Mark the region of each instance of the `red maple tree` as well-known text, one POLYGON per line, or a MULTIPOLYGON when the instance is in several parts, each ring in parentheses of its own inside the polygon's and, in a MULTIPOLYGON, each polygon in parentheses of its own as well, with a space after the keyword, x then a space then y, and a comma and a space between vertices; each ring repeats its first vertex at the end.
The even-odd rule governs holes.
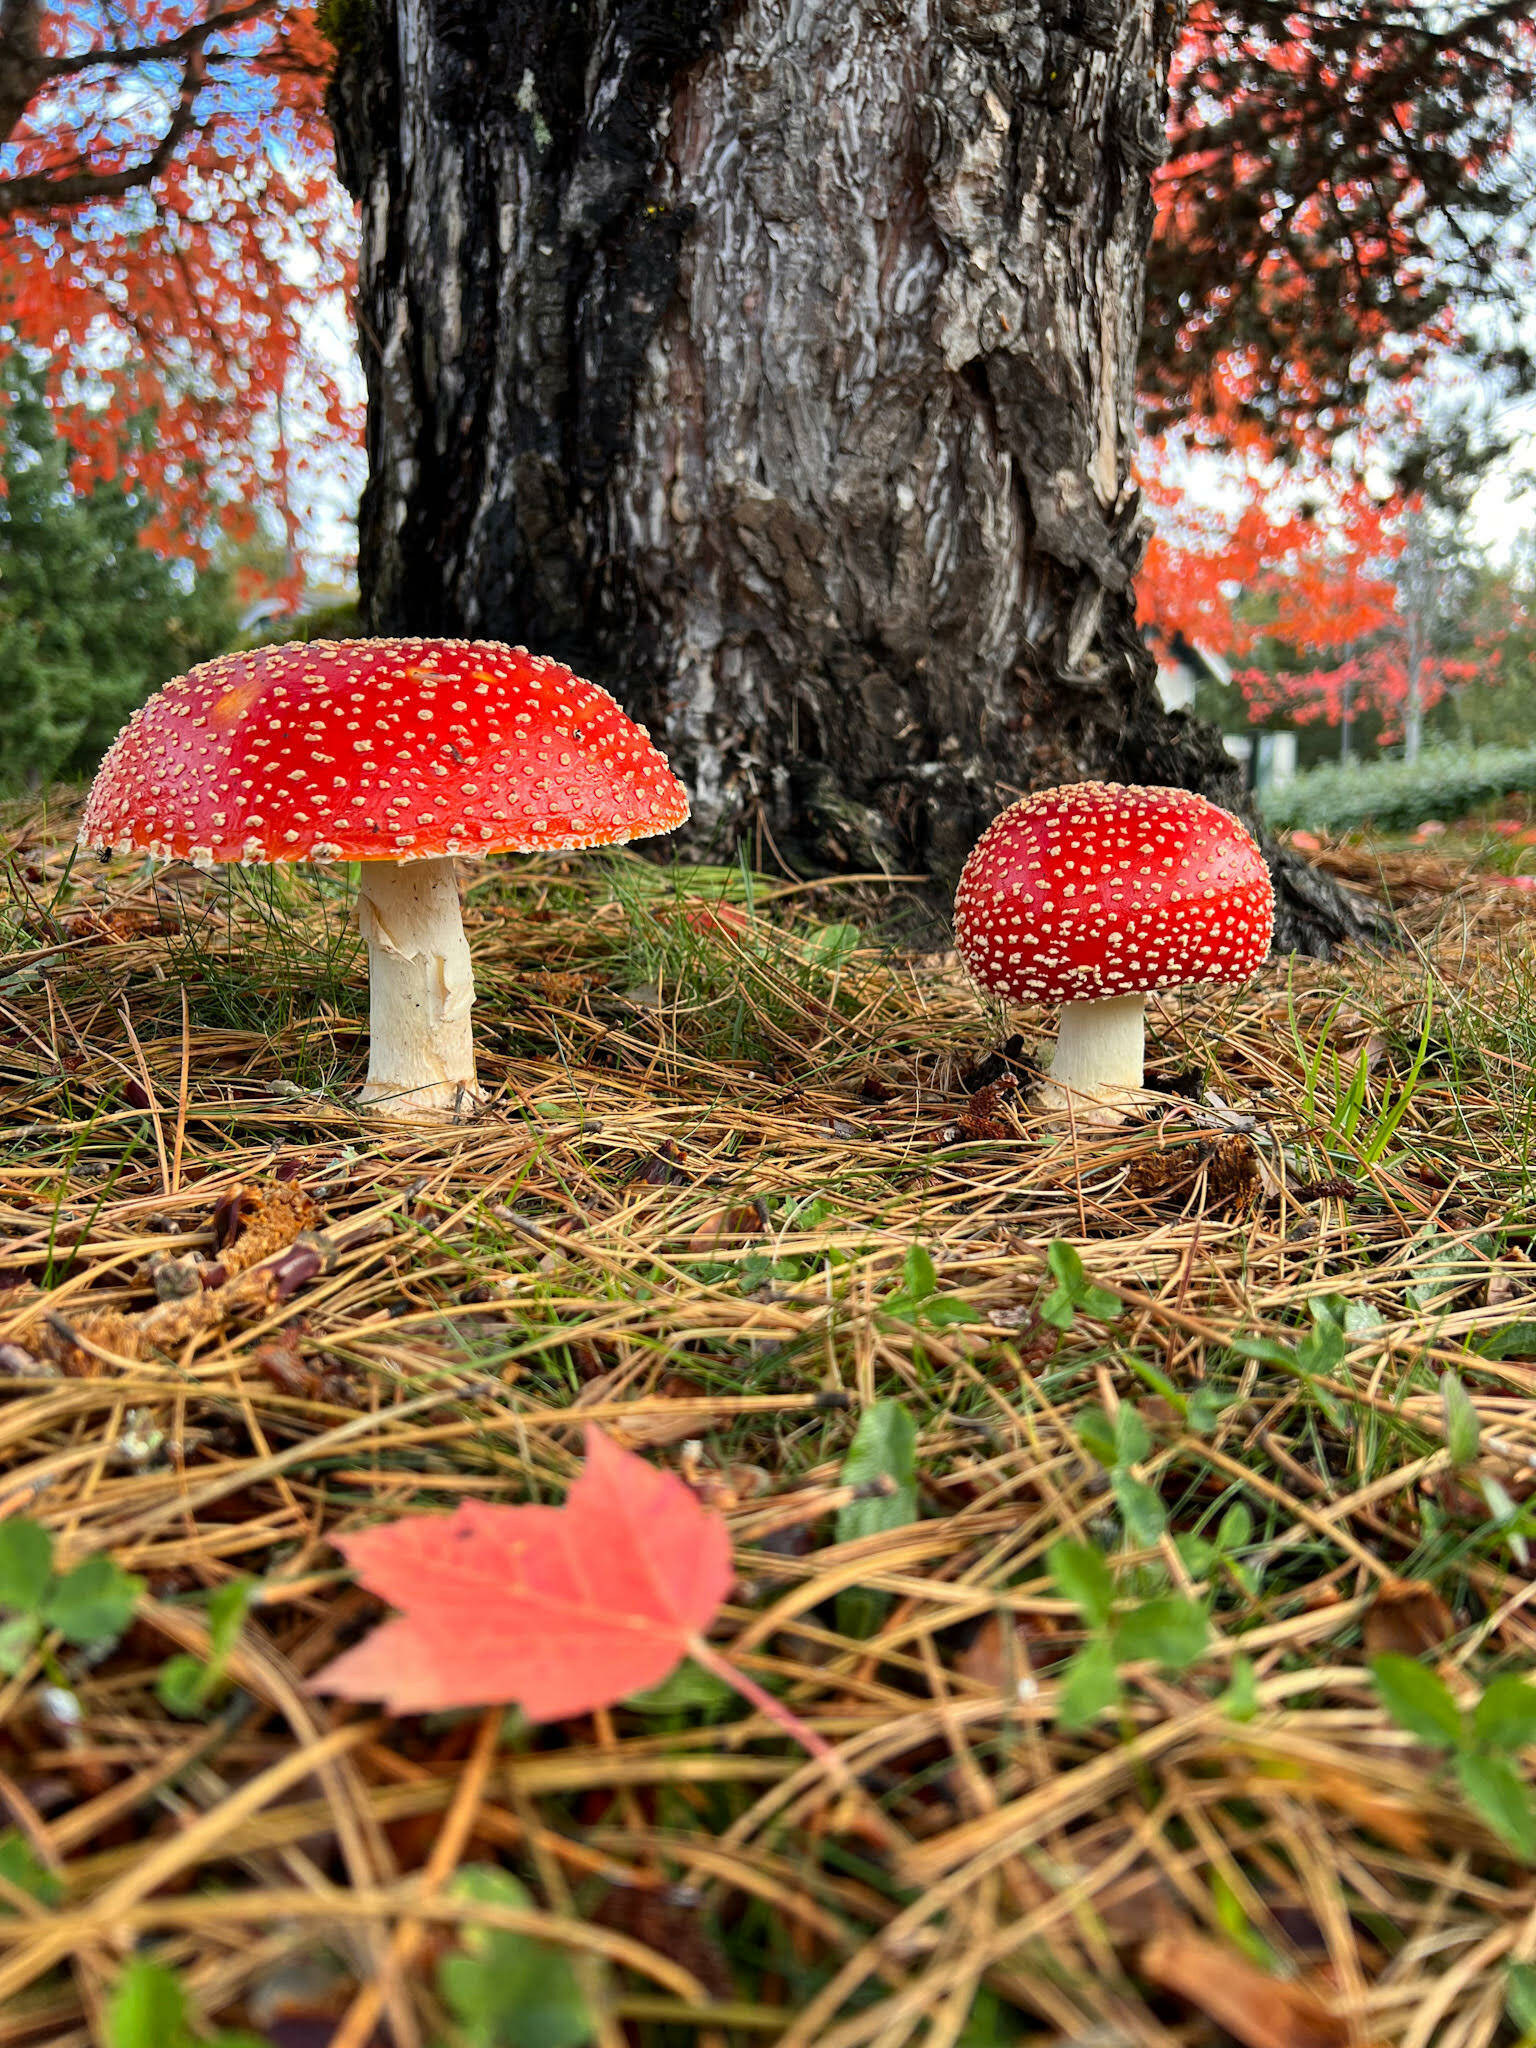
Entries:
POLYGON ((1252 456, 1190 486, 1186 451, 1156 441, 1145 454, 1145 488, 1158 518, 1140 583, 1142 616, 1160 641, 1184 639, 1233 662, 1233 681, 1254 724, 1281 714, 1292 724, 1343 724, 1367 711, 1376 714, 1383 743, 1406 738, 1415 752, 1424 714, 1477 672, 1493 673, 1499 630, 1487 617, 1477 663, 1441 646, 1445 593, 1424 587, 1441 573, 1422 494, 1397 492, 1381 499, 1353 472, 1317 460, 1287 469, 1252 456))
POLYGON ((1152 438, 1143 447, 1139 476, 1155 523, 1139 582, 1143 617, 1165 636, 1179 635, 1239 662, 1267 639, 1322 652, 1344 650, 1390 626, 1398 601, 1391 566, 1397 557, 1404 499, 1375 497, 1360 477, 1319 458, 1283 465, 1255 437, 1214 465, 1196 436, 1152 438))
POLYGON ((1377 498, 1358 476, 1318 460, 1288 470, 1253 456, 1189 483, 1187 451, 1154 441, 1145 455, 1145 490, 1158 518, 1141 577, 1141 611, 1156 640, 1183 639, 1228 659, 1251 724, 1282 715, 1293 725, 1340 725, 1371 711, 1383 741, 1416 740, 1421 718, 1478 668, 1439 647, 1423 582, 1423 502, 1417 493, 1377 498))
POLYGON ((1272 445, 1324 447, 1357 420, 1380 381, 1410 378, 1459 337, 1454 315, 1475 305, 1496 318, 1478 321, 1497 371, 1509 381, 1529 380, 1532 364, 1509 320, 1512 276, 1525 263, 1536 201, 1517 140, 1536 77, 1536 29, 1528 0, 1305 0, 1193 0, 1172 81, 1169 159, 1157 175, 1158 222, 1149 268, 1143 383, 1153 426, 1181 423, 1193 412, 1224 434, 1260 431, 1272 445))
POLYGON ((1516 145, 1521 108, 1532 92, 1536 37, 1529 0, 1452 0, 1434 11, 1408 0, 1194 0, 1174 73, 1170 159, 1157 176, 1158 219, 1150 265, 1143 380, 1146 419, 1168 438, 1150 442, 1141 466, 1158 527, 1140 583, 1142 618, 1165 639, 1179 634, 1233 660, 1255 719, 1283 710, 1296 723, 1376 710, 1384 738, 1415 737, 1421 715, 1468 671, 1427 642, 1403 572, 1426 444, 1417 415, 1425 374, 1462 355, 1485 357, 1495 386, 1508 394, 1528 385, 1534 365, 1507 321, 1511 277, 1526 260, 1533 198, 1516 145), (1190 451, 1223 451, 1218 485, 1190 451))
MULTIPOLYGON (((320 340, 327 318, 340 338, 352 267, 353 217, 332 175, 333 145, 321 102, 333 55, 304 0, 0 0, 0 337, 46 357, 82 479, 124 473, 163 509, 147 538, 197 552, 215 520, 238 535, 258 502, 278 507, 296 544, 300 514, 341 447, 358 448, 362 425, 320 340)), ((1535 81, 1531 0, 1307 0, 1195 0, 1173 81, 1170 157, 1159 176, 1143 384, 1154 425, 1197 418, 1227 445, 1322 449, 1357 412, 1373 380, 1406 376, 1456 339, 1452 303, 1504 294, 1528 208, 1512 138, 1535 81)), ((1232 538, 1238 564, 1257 549, 1263 520, 1232 538)), ((1524 359, 1510 346, 1501 367, 1518 377, 1524 359)))
POLYGON ((158 509, 144 536, 149 545, 201 556, 220 529, 237 540, 253 532, 258 502, 280 513, 295 569, 305 507, 339 444, 357 446, 362 426, 324 342, 327 319, 342 334, 353 265, 354 218, 333 176, 331 136, 321 103, 332 56, 309 6, 281 0, 0 0, 0 320, 6 341, 48 365, 49 393, 72 450, 77 481, 123 477, 158 509))

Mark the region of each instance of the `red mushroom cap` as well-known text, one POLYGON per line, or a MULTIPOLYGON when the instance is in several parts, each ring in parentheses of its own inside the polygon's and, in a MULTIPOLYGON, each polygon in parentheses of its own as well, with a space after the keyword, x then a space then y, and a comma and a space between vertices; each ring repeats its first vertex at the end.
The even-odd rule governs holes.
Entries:
POLYGON ((1181 790, 1086 783, 1039 792, 1018 801, 992 822, 967 859, 955 897, 955 933, 964 962, 980 987, 1016 1000, 1091 1001, 1202 982, 1242 982, 1250 976, 1268 953, 1273 923, 1273 890, 1265 862, 1254 840, 1234 818, 1197 794, 1181 790))
POLYGON ((643 728, 630 721, 610 695, 549 659, 496 643, 431 640, 364 640, 291 644, 222 656, 169 683, 134 714, 106 755, 90 792, 80 835, 82 842, 202 862, 409 859, 616 843, 671 830, 690 814, 686 793, 643 728))

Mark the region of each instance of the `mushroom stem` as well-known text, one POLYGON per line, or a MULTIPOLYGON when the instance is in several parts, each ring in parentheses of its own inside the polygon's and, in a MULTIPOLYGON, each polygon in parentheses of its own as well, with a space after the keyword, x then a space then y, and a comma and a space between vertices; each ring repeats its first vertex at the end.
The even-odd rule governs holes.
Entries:
POLYGON ((1048 1070, 1052 1083, 1111 1107, 1144 1086, 1144 993, 1096 1000, 1067 1002, 1061 1010, 1057 1045, 1048 1070))
POLYGON ((358 920, 370 961, 370 1064, 359 1100, 390 1116, 437 1119, 464 1112, 479 1103, 470 1017, 475 994, 470 956, 463 929, 454 861, 446 857, 404 862, 364 862, 361 867, 358 920))

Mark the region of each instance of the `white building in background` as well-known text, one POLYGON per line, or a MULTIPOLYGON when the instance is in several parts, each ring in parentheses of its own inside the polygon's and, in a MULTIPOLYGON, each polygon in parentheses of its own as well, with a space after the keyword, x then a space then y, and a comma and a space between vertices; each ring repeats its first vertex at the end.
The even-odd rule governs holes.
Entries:
POLYGON ((1230 686, 1232 674, 1230 667, 1220 656, 1204 651, 1179 633, 1167 639, 1159 631, 1148 635, 1157 664, 1156 684, 1164 709, 1171 711, 1192 709, 1201 681, 1213 681, 1225 688, 1230 686))
POLYGON ((1297 739, 1294 731, 1258 732, 1252 735, 1253 761, 1251 778, 1254 788, 1261 790, 1281 787, 1293 780, 1297 772, 1297 739))
MULTIPOLYGON (((1180 633, 1167 638, 1155 631, 1147 635, 1157 663, 1156 683, 1161 702, 1168 711, 1192 710, 1201 682, 1214 682, 1224 690, 1231 688, 1232 670, 1222 657, 1199 647, 1180 633)), ((1295 777, 1297 766, 1297 740, 1293 731, 1265 732, 1248 729, 1224 733, 1225 750, 1244 768, 1250 786, 1258 790, 1283 786, 1295 777)))
POLYGON ((354 584, 321 581, 307 584, 298 605, 294 608, 286 599, 268 594, 253 601, 239 616, 240 631, 247 635, 260 633, 286 619, 292 619, 296 624, 318 612, 358 603, 358 591, 354 584))

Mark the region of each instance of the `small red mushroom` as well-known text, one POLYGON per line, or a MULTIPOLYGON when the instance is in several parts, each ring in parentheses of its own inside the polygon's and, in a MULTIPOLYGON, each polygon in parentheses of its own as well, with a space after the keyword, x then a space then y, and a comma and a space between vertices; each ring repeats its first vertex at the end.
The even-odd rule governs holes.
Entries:
POLYGON ((1056 1047, 1049 1070, 1058 1102, 1064 1089, 1110 1109, 1123 1108, 1143 1086, 1145 1000, 1149 993, 1191 983, 1243 983, 1269 952, 1275 910, 1271 881, 1260 849, 1239 822, 1203 797, 1185 790, 1084 783, 1039 792, 1018 801, 992 822, 965 863, 955 898, 955 929, 962 958, 979 987, 1007 998, 1063 1004, 1056 1047))
POLYGON ((453 857, 621 843, 674 829, 690 815, 687 794, 649 738, 606 693, 550 659, 492 642, 382 639, 291 644, 222 656, 169 683, 134 714, 105 757, 87 799, 81 843, 196 862, 361 861, 359 923, 370 953, 371 1054, 361 1099, 388 1114, 441 1116, 478 1102, 470 1018, 474 993, 453 857))

